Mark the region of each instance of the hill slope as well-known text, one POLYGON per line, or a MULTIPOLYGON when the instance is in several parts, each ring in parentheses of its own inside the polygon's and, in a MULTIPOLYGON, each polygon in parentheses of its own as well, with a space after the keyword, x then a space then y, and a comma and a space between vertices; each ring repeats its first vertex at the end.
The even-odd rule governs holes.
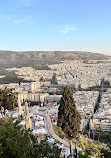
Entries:
POLYGON ((58 63, 63 60, 67 59, 72 60, 78 59, 79 60, 96 60, 111 59, 111 56, 107 56, 102 54, 96 53, 87 52, 75 51, 42 51, 31 51, 23 52, 5 51, 0 51, 0 68, 15 67, 29 66, 36 67, 34 68, 40 67, 44 65, 46 66, 48 64, 58 63))

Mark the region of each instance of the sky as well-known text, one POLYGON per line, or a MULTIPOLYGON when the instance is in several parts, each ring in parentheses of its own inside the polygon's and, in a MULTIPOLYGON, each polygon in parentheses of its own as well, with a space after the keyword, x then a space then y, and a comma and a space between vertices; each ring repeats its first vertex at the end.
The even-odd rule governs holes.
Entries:
POLYGON ((111 0, 0 0, 0 50, 26 51, 63 51, 61 50, 68 51, 87 51, 94 52, 111 55, 111 0))

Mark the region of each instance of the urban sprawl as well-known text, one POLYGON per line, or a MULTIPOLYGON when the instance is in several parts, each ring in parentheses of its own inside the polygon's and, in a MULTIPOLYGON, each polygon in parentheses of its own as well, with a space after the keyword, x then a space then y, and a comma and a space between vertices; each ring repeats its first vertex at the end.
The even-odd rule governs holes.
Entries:
MULTIPOLYGON (((111 61, 108 60, 104 61, 89 61, 85 63, 79 60, 66 60, 58 64, 48 65, 51 70, 36 70, 31 67, 13 68, 8 68, 7 71, 15 71, 19 78, 30 81, 29 83, 13 83, 0 85, 0 88, 3 89, 7 86, 9 88, 14 88, 14 92, 18 92, 19 100, 20 104, 26 101, 30 104, 32 102, 36 104, 31 108, 30 109, 31 113, 38 112, 43 114, 43 115, 47 114, 56 125, 58 113, 59 102, 61 98, 61 92, 66 85, 72 88, 73 92, 74 99, 76 100, 76 104, 77 108, 81 115, 81 131, 85 130, 88 126, 91 131, 98 130, 111 132, 111 87, 110 89, 111 83, 111 61), (39 105, 37 109, 35 108, 37 103, 39 105)), ((17 113, 17 109, 12 113, 7 110, 7 115, 13 114, 13 117, 17 117, 19 113, 17 113)), ((22 106, 22 113, 24 109, 22 106)), ((0 76, 1 78, 6 76, 0 76)), ((43 122, 40 123, 43 124, 43 122)), ((34 131, 37 132, 37 130, 34 131)))

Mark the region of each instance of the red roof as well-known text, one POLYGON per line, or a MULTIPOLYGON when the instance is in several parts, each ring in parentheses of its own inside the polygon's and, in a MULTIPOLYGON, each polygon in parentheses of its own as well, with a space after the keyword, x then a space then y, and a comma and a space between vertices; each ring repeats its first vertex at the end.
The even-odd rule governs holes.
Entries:
POLYGON ((59 118, 56 116, 50 116, 50 119, 53 120, 57 120, 59 118))

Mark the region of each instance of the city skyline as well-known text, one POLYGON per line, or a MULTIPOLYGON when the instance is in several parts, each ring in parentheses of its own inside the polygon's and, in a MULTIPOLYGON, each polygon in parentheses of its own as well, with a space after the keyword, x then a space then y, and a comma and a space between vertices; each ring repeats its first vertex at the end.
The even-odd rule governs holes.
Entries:
POLYGON ((50 0, 40 0, 42 1, 34 0, 7 0, 3 1, 0 2, 0 36, 1 34, 0 43, 0 50, 26 51, 68 51, 86 51, 100 53, 104 54, 111 55, 111 45, 110 47, 111 39, 110 35, 111 33, 111 24, 110 20, 111 12, 110 8, 111 4, 110 0, 103 1, 99 0, 97 1, 95 0, 91 1, 85 0, 84 2, 72 0, 66 1, 68 0, 54 0, 53 2, 50 0))

